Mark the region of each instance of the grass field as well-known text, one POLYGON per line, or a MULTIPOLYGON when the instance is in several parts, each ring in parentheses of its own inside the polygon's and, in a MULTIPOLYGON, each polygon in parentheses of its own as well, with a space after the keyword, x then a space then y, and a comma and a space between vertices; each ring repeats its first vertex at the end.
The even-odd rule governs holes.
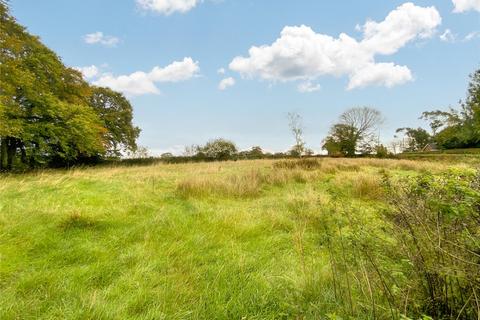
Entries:
POLYGON ((374 279, 374 259, 394 277, 399 292, 408 280, 407 262, 371 254, 379 246, 388 248, 396 244, 384 216, 390 210, 391 204, 383 186, 386 174, 393 183, 427 172, 434 175, 446 172, 474 172, 472 165, 422 161, 358 159, 325 159, 308 161, 273 161, 269 160, 146 166, 89 168, 64 171, 45 171, 22 175, 0 176, 0 319, 356 319, 400 317, 399 306, 392 307, 382 291, 388 289, 393 297, 396 293, 393 285, 387 289, 382 278, 374 279), (356 251, 350 250, 351 238, 360 234, 369 238, 372 248, 364 263, 349 264, 356 251))

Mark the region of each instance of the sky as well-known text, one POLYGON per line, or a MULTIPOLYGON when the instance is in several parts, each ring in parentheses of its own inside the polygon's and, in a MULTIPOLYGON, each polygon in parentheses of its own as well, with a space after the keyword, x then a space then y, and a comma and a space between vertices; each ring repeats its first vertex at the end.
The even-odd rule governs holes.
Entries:
POLYGON ((204 143, 211 139, 221 137, 234 141, 241 150, 258 145, 269 151, 287 151, 295 142, 288 128, 287 114, 294 111, 303 117, 306 145, 318 153, 329 128, 343 111, 356 106, 369 106, 379 109, 386 119, 380 131, 382 142, 387 143, 394 138, 395 128, 427 126, 419 117, 423 111, 457 106, 459 100, 465 97, 469 74, 480 67, 480 0, 417 0, 413 2, 390 0, 164 0, 10 0, 11 11, 18 21, 59 55, 65 64, 78 69, 90 83, 111 88, 124 93, 134 107, 134 123, 142 129, 138 144, 148 148, 154 156, 166 152, 181 154, 186 146, 204 143))

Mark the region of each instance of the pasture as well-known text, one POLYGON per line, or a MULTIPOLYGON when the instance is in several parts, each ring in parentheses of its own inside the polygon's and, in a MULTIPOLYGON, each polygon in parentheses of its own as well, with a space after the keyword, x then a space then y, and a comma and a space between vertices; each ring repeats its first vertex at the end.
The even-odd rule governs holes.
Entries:
MULTIPOLYGON (((471 164, 401 160, 354 159, 268 160, 119 167, 100 167, 65 170, 50 170, 18 175, 0 176, 0 319, 368 319, 413 318, 426 317, 429 307, 423 300, 421 275, 416 276, 415 260, 401 242, 392 214, 396 203, 408 205, 403 191, 419 177, 437 182, 455 180, 469 198, 458 198, 468 214, 470 201, 478 201, 478 194, 472 186, 477 181, 475 166, 471 164)), ((458 289, 451 284, 452 295, 469 293, 457 305, 464 306, 459 318, 472 316, 475 311, 475 289, 469 291, 462 283, 458 289)), ((472 234, 468 245, 478 246, 478 234, 472 234)), ((468 271, 468 265, 455 264, 458 272, 468 271)), ((455 282, 472 281, 463 273, 455 282)), ((429 252, 435 261, 435 252, 422 247, 421 252, 429 252)), ((450 239, 458 248, 460 239, 450 239)), ((462 260, 474 259, 466 253, 462 260)), ((450 302, 451 313, 458 312, 450 302)), ((451 202, 450 194, 446 193, 445 200, 451 202)))

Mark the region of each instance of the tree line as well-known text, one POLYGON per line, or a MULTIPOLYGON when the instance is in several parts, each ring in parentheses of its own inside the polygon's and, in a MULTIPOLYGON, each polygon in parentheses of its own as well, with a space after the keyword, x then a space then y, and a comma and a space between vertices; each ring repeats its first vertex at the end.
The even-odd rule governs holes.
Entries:
POLYGON ((19 25, 11 14, 5 1, 0 1, 0 73, 1 77, 0 96, 0 170, 22 169, 49 166, 67 166, 71 164, 95 161, 103 157, 119 156, 124 152, 136 150, 136 140, 141 130, 132 124, 132 106, 123 95, 110 89, 92 86, 84 81, 80 72, 65 66, 54 52, 41 43, 38 37, 29 34, 23 26, 19 25))
MULTIPOLYGON (((450 107, 447 111, 437 110, 423 112, 420 118, 428 122, 430 131, 420 127, 416 128, 405 127, 397 129, 395 138, 388 147, 380 141, 380 129, 385 120, 380 111, 370 107, 356 107, 343 112, 339 117, 337 122, 332 125, 327 136, 322 143, 322 148, 331 156, 345 157, 364 156, 388 157, 403 152, 415 152, 424 151, 429 144, 432 149, 445 150, 451 149, 480 148, 480 68, 470 75, 466 99, 460 102, 458 108, 450 107)), ((203 146, 189 146, 182 157, 175 157, 168 152, 161 157, 169 160, 181 158, 185 160, 225 160, 277 158, 311 156, 315 153, 305 145, 303 118, 297 113, 288 113, 287 117, 290 131, 295 142, 289 151, 282 153, 266 153, 257 145, 250 150, 239 151, 234 142, 224 139, 213 139, 203 146)))
MULTIPOLYGON (((36 37, 28 33, 9 12, 6 0, 0 0, 0 154, 0 170, 25 169, 44 167, 61 167, 86 163, 96 163, 103 159, 119 158, 127 154, 139 158, 148 158, 148 150, 137 147, 136 141, 141 130, 133 124, 133 110, 129 101, 121 94, 110 89, 93 86, 84 81, 80 72, 64 65, 59 57, 36 37)), ((380 142, 379 130, 385 119, 379 110, 369 107, 357 107, 345 111, 331 127, 321 146, 329 155, 351 157, 360 155, 386 157, 396 153, 422 151, 428 144, 440 149, 471 148, 480 147, 480 68, 471 75, 466 99, 456 108, 450 107, 447 111, 437 110, 424 112, 420 118, 426 121, 431 129, 405 127, 397 129, 396 139, 388 146, 380 142)), ((225 139, 214 139, 201 146, 196 145, 187 147, 182 158, 168 153, 161 155, 162 159, 205 160, 253 159, 312 156, 314 152, 306 147, 302 117, 296 113, 289 113, 287 117, 295 143, 288 152, 269 153, 256 146, 250 150, 240 151, 233 142, 225 139)))

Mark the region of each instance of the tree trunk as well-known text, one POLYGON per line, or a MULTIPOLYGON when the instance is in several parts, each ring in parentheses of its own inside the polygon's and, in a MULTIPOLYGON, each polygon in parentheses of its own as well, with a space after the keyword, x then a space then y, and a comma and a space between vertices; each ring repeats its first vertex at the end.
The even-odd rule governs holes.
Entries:
POLYGON ((0 138, 0 170, 5 170, 7 166, 7 138, 3 137, 4 138, 0 138))
POLYGON ((25 145, 22 142, 20 147, 21 155, 21 159, 22 163, 26 165, 27 163, 27 157, 25 145))
POLYGON ((7 138, 7 166, 7 170, 12 170, 13 166, 13 164, 16 152, 17 144, 17 142, 15 138, 7 138))

